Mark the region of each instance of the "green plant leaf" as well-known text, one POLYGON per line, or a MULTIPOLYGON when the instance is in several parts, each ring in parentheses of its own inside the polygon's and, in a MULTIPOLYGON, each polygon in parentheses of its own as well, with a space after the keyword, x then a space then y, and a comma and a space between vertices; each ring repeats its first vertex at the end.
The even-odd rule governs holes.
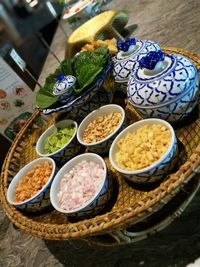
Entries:
POLYGON ((66 76, 67 75, 72 75, 76 77, 77 81, 72 89, 77 93, 75 94, 80 94, 88 88, 92 86, 96 81, 101 74, 108 61, 109 55, 109 51, 107 46, 101 46, 95 50, 90 52, 89 51, 81 52, 73 58, 64 60, 56 70, 53 74, 51 74, 46 78, 45 85, 40 89, 36 95, 36 104, 41 108, 48 108, 57 102, 57 97, 53 95, 53 89, 54 85, 57 80, 57 74, 61 73, 66 76))
POLYGON ((61 73, 65 75, 74 75, 71 64, 71 60, 70 59, 66 59, 68 60, 63 61, 60 66, 56 69, 54 73, 47 76, 49 77, 46 78, 45 85, 37 92, 36 97, 36 103, 38 107, 43 108, 47 108, 51 106, 57 102, 57 96, 53 95, 53 87, 57 80, 57 76, 60 72, 61 73))
POLYGON ((96 65, 91 64, 89 65, 85 65, 81 67, 78 74, 77 73, 77 77, 79 84, 79 85, 82 91, 85 87, 89 86, 102 71, 103 69, 104 68, 96 65))
POLYGON ((48 84, 50 85, 47 85, 40 89, 40 90, 36 95, 36 103, 38 107, 43 108, 47 108, 51 106, 52 105, 57 102, 57 97, 55 96, 51 93, 53 89, 53 84, 48 84))
POLYGON ((82 52, 76 56, 75 56, 73 64, 74 71, 77 79, 77 87, 80 87, 75 89, 76 93, 80 94, 83 90, 94 82, 102 72, 105 66, 108 61, 109 54, 108 49, 106 46, 101 46, 103 47, 100 47, 94 51, 90 52, 86 51, 87 52, 82 52))

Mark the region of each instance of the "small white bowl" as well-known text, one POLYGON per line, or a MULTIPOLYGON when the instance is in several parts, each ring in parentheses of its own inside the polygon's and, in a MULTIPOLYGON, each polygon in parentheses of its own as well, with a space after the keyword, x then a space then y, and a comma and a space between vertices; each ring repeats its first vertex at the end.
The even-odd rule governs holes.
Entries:
POLYGON ((109 155, 109 159, 114 169, 116 169, 121 175, 130 180, 136 183, 150 183, 159 180, 169 173, 174 166, 176 162, 177 154, 177 141, 174 130, 170 124, 164 120, 151 118, 153 119, 145 119, 132 124, 123 130, 115 139, 112 144, 110 148, 109 155), (128 132, 132 133, 143 126, 148 124, 161 124, 169 129, 171 135, 171 139, 170 146, 162 157, 157 161, 151 165, 145 168, 133 171, 125 170, 119 167, 115 160, 115 155, 118 150, 117 144, 119 140, 125 137, 128 132))
POLYGON ((64 163, 68 160, 77 155, 81 147, 77 140, 76 135, 76 131, 77 133, 78 126, 76 122, 68 119, 69 120, 63 120, 58 122, 47 129, 39 138, 36 144, 36 151, 39 156, 45 156, 53 158, 58 164, 60 164, 64 163), (76 129, 73 135, 69 141, 62 147, 56 151, 52 153, 45 153, 45 149, 44 148, 46 139, 55 131, 55 129, 59 127, 59 128, 63 129, 69 126, 74 125, 76 129))
POLYGON ((81 123, 78 128, 77 133, 77 138, 80 144, 84 145, 90 151, 96 153, 104 153, 108 152, 111 145, 114 139, 117 135, 125 126, 125 113, 124 109, 120 106, 115 104, 110 104, 100 107, 100 108, 93 111, 85 117, 85 118, 81 123), (90 123, 96 119, 98 118, 96 117, 108 115, 113 112, 118 112, 121 114, 122 118, 116 129, 109 135, 105 138, 97 142, 93 143, 87 143, 83 141, 83 135, 84 131, 88 125, 90 123))
POLYGON ((54 160, 48 157, 43 157, 32 161, 23 167, 14 177, 9 185, 7 192, 7 200, 10 204, 15 206, 15 207, 29 212, 33 212, 40 211, 50 206, 51 206, 50 197, 50 187, 55 175, 56 170, 56 166, 54 160), (22 202, 16 202, 14 198, 14 195, 16 187, 19 182, 26 174, 28 172, 35 166, 45 161, 49 161, 52 165, 53 167, 52 172, 47 182, 40 191, 31 198, 28 199, 22 202))
POLYGON ((108 178, 107 169, 106 165, 103 159, 103 158, 96 154, 92 153, 85 153, 80 155, 79 155, 69 161, 60 169, 55 178, 52 184, 50 192, 50 196, 51 202, 54 208, 58 211, 66 214, 69 216, 74 216, 79 217, 91 215, 95 215, 105 207, 109 200, 111 196, 112 192, 112 181, 108 178), (61 208, 57 196, 60 189, 60 183, 65 174, 69 172, 72 168, 83 160, 96 162, 102 165, 104 169, 104 177, 102 178, 102 182, 99 188, 99 189, 93 197, 85 204, 80 208, 78 209, 68 211, 64 209, 61 208))

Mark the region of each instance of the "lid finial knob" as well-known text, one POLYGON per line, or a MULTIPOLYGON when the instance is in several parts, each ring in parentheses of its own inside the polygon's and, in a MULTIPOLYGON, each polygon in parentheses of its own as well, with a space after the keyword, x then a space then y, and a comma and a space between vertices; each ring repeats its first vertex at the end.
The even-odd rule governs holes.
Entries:
POLYGON ((141 68, 145 68, 149 70, 153 70, 158 62, 163 61, 164 61, 165 55, 164 57, 164 53, 160 50, 159 51, 155 51, 149 52, 146 56, 142 57, 139 61, 139 64, 141 68))

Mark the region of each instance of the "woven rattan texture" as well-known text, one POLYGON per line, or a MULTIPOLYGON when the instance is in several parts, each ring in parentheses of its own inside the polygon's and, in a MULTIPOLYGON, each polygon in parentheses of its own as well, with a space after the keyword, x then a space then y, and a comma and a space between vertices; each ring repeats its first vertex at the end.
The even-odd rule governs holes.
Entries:
MULTIPOLYGON (((115 190, 116 194, 113 197, 113 201, 107 211, 105 211, 100 215, 93 218, 75 222, 69 222, 64 215, 55 211, 50 211, 43 214, 31 216, 22 213, 6 202, 6 192, 9 183, 18 170, 27 163, 36 158, 35 145, 39 136, 43 131, 57 120, 59 116, 54 116, 46 123, 44 127, 36 130, 31 127, 31 123, 37 114, 34 114, 24 127, 15 140, 5 160, 4 167, 2 172, 1 187, 1 196, 3 207, 7 215, 15 225, 29 233, 36 236, 47 239, 62 239, 81 238, 96 234, 107 232, 111 232, 116 229, 120 229, 144 219, 161 208, 179 191, 181 187, 191 179, 199 169, 200 161, 200 122, 198 109, 191 115, 192 119, 176 126, 176 131, 180 144, 179 164, 176 170, 159 185, 158 184, 151 188, 138 188, 132 186, 122 177, 114 172, 106 158, 106 163, 115 182, 115 190)), ((198 57, 186 51, 173 48, 174 49, 165 49, 167 52, 180 53, 184 54, 194 62, 198 69, 200 69, 200 61, 198 57)), ((127 102, 126 109, 126 115, 129 121, 132 122, 142 119, 127 102)))

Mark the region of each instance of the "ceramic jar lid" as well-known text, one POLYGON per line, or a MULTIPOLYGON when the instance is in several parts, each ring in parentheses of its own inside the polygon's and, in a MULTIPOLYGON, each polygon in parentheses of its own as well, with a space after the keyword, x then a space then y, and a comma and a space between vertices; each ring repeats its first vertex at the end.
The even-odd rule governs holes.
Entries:
POLYGON ((75 77, 71 75, 64 76, 63 74, 58 74, 56 83, 55 84, 53 88, 53 93, 56 97, 57 95, 57 101, 61 103, 65 103, 70 100, 70 98, 74 95, 73 86, 75 85, 76 81, 76 77, 75 77))
POLYGON ((57 96, 69 93, 70 89, 72 89, 72 88, 76 82, 76 77, 75 77, 71 75, 64 76, 63 74, 58 74, 57 80, 54 86, 53 90, 53 94, 57 96))
POLYGON ((151 51, 156 51, 160 50, 160 48, 155 42, 146 40, 137 40, 137 41, 133 38, 131 39, 126 37, 125 42, 119 41, 117 41, 117 46, 119 51, 113 59, 114 63, 114 69, 113 74, 116 82, 128 82, 128 80, 132 71, 133 71, 137 68, 139 60, 146 55, 151 51))
POLYGON ((132 104, 139 107, 144 106, 159 106, 163 104, 170 103, 181 98, 185 94, 187 94, 190 89, 197 81, 198 77, 197 70, 193 63, 187 58, 181 55, 175 54, 165 54, 161 51, 156 52, 151 52, 140 60, 138 69, 132 74, 128 84, 127 95, 132 104))

